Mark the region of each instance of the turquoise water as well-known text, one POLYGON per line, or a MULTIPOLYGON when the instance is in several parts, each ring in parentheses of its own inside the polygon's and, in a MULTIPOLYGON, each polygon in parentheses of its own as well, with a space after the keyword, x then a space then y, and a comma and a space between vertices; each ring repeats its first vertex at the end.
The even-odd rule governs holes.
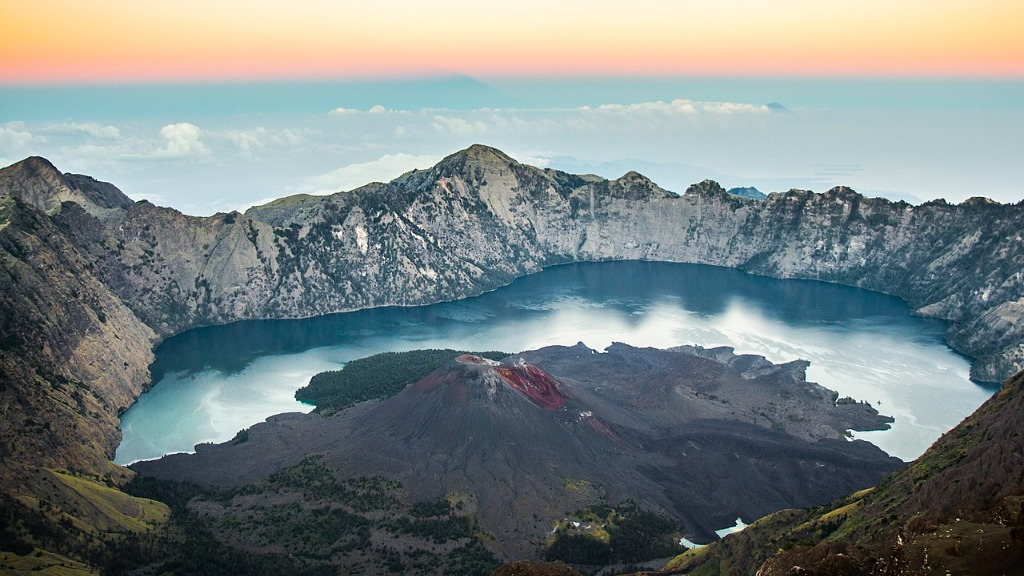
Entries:
POLYGON ((902 459, 914 459, 935 439, 977 408, 993 391, 968 381, 969 362, 949 349, 941 339, 946 323, 912 316, 909 307, 898 298, 854 288, 812 281, 772 279, 709 266, 643 262, 607 262, 554 267, 479 297, 422 307, 374 309, 294 321, 248 321, 193 330, 167 340, 158 349, 153 371, 157 385, 122 416, 123 439, 115 461, 125 463, 193 449, 196 443, 227 441, 240 430, 277 413, 312 409, 295 401, 292 394, 317 372, 340 368, 347 361, 378 352, 440 347, 514 352, 554 344, 571 345, 580 341, 599 350, 618 340, 636 346, 668 347, 685 344, 735 347, 738 352, 760 354, 775 362, 809 359, 808 379, 873 405, 897 419, 891 431, 856 433, 902 459))

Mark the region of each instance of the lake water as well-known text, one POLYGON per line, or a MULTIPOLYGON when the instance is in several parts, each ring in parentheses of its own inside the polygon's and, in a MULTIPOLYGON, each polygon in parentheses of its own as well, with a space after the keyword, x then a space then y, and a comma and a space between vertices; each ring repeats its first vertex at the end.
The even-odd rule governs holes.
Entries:
POLYGON ((197 443, 227 441, 242 429, 277 413, 311 410, 292 396, 315 373, 342 367, 345 362, 379 352, 426 348, 519 351, 555 344, 572 345, 581 341, 598 351, 616 341, 638 346, 668 347, 685 344, 734 347, 738 352, 760 354, 775 362, 809 359, 808 379, 873 405, 897 420, 890 431, 855 434, 906 460, 916 458, 938 437, 976 409, 994 390, 969 381, 969 363, 943 343, 944 322, 916 317, 902 300, 882 294, 821 282, 764 278, 729 269, 698 265, 643 262, 609 262, 556 266, 479 297, 422 307, 373 309, 301 320, 248 321, 193 330, 166 340, 157 350, 153 373, 156 385, 122 416, 123 441, 114 460, 123 464, 176 452, 190 452, 197 443))

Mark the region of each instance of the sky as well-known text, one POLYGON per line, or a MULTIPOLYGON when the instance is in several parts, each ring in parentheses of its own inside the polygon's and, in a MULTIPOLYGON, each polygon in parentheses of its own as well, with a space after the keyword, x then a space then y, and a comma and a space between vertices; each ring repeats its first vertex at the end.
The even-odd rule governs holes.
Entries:
POLYGON ((234 0, 92 0, 35 0, 28 2, 4 0, 0 9, 5 31, 0 37, 0 67, 6 80, 20 82, 268 79, 409 74, 522 75, 779 74, 1020 76, 1024 69, 1024 46, 1021 39, 1024 5, 1018 0, 832 0, 826 3, 803 0, 718 0, 714 2, 667 0, 604 1, 600 0, 520 0, 497 5, 476 0, 374 1, 291 0, 287 3, 234 0))
POLYGON ((535 165, 616 177, 634 168, 677 193, 691 183, 712 177, 728 187, 754 185, 766 192, 802 188, 822 191, 842 183, 867 194, 919 201, 941 197, 954 202, 978 195, 1015 203, 1024 197, 1024 2, 1018 0, 774 1, 517 2, 500 5, 459 0, 370 2, 362 1, 292 0, 288 3, 178 0, 130 1, 0 0, 0 164, 7 165, 30 155, 45 155, 61 169, 109 180, 128 194, 197 215, 239 209, 290 193, 333 193, 430 165, 473 142, 488 144, 535 165))

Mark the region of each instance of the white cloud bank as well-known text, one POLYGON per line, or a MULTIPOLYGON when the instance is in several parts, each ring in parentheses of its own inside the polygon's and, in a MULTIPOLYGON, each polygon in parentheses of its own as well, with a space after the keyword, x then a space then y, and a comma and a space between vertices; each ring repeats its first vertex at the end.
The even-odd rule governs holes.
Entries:
POLYGON ((112 182, 133 197, 148 197, 192 214, 205 214, 297 193, 328 194, 394 178, 414 168, 427 168, 447 155, 477 142, 496 147, 525 163, 617 177, 629 169, 637 169, 668 189, 680 191, 692 183, 711 176, 727 187, 753 185, 765 191, 807 188, 820 191, 842 183, 864 192, 880 190, 927 199, 942 197, 955 202, 976 194, 1016 203, 1024 194, 1024 165, 1018 161, 1024 150, 1018 128, 1024 120, 1024 107, 996 111, 968 108, 951 110, 878 105, 831 110, 794 106, 786 113, 779 106, 744 102, 739 92, 708 99, 667 98, 640 93, 639 101, 615 103, 606 93, 560 107, 402 108, 390 99, 378 104, 337 101, 306 112, 283 110, 251 115, 182 117, 177 113, 141 118, 90 118, 64 114, 36 120, 0 122, 0 161, 11 163, 32 154, 48 157, 61 170, 88 174, 112 182))
POLYGON ((323 174, 306 178, 301 185, 295 188, 293 192, 320 195, 330 194, 341 191, 348 191, 372 182, 387 182, 414 169, 430 168, 443 157, 431 154, 417 155, 399 153, 397 154, 387 154, 375 160, 350 164, 323 174))
POLYGON ((207 157, 211 152, 202 139, 202 131, 196 124, 186 123, 169 124, 162 127, 159 134, 166 140, 165 145, 154 153, 153 157, 166 158, 207 157))

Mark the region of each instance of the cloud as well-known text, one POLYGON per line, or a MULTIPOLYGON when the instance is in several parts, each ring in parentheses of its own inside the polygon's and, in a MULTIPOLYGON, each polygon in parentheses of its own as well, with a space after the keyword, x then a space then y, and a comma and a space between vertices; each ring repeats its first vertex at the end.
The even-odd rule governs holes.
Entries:
POLYGON ((669 114, 695 115, 702 114, 765 114, 773 111, 770 106, 764 105, 734 102, 704 102, 685 99, 675 99, 669 102, 661 101, 654 101, 623 105, 617 104, 604 104, 593 108, 586 106, 579 109, 585 112, 595 111, 600 112, 625 113, 650 112, 669 114))
POLYGON ((593 133, 608 134, 620 132, 623 126, 635 131, 637 126, 655 130, 676 130, 680 122, 690 127, 704 119, 708 121, 718 118, 746 118, 767 117, 774 112, 772 106, 739 102, 708 102, 685 99, 675 99, 670 101, 651 101, 628 104, 607 103, 599 105, 549 109, 483 108, 465 111, 426 109, 420 111, 421 122, 429 122, 435 133, 460 136, 484 136, 508 134, 540 134, 593 133))
POLYGON ((433 126, 437 131, 451 134, 462 135, 468 135, 479 134, 487 132, 489 128, 487 124, 481 120, 468 120, 464 118, 439 115, 433 116, 433 126))
POLYGON ((115 140, 121 138, 121 132, 118 127, 110 125, 104 125, 94 122, 67 122, 48 126, 43 129, 47 132, 69 135, 74 134, 82 134, 93 138, 109 140, 115 140))
POLYGON ((9 122, 4 124, 0 125, 0 150, 8 151, 17 153, 25 149, 35 143, 45 139, 35 135, 27 130, 22 122, 9 122))
POLYGON ((253 130, 230 130, 225 132, 224 136, 236 146, 242 156, 248 159, 252 159, 256 151, 264 149, 266 147, 262 139, 266 136, 266 130, 262 128, 258 128, 253 130))
POLYGON ((204 157, 210 155, 210 150, 202 140, 202 130, 196 125, 189 123, 178 123, 163 126, 160 131, 160 135, 166 140, 165 145, 154 153, 154 157, 169 158, 204 157))
POLYGON ((306 178, 301 185, 289 191, 293 193, 304 193, 322 195, 354 189, 371 182, 387 182, 415 168, 427 168, 437 163, 442 157, 435 155, 415 155, 400 153, 385 155, 375 160, 359 163, 354 163, 321 175, 306 178))
POLYGON ((353 108, 339 107, 330 110, 328 114, 332 116, 353 116, 365 114, 379 115, 388 114, 409 114, 409 110, 394 109, 390 109, 381 104, 377 104, 365 111, 353 108))
POLYGON ((526 152, 508 151, 507 154, 518 161, 518 162, 540 168, 545 168, 551 166, 551 158, 547 154, 532 152, 526 152))

